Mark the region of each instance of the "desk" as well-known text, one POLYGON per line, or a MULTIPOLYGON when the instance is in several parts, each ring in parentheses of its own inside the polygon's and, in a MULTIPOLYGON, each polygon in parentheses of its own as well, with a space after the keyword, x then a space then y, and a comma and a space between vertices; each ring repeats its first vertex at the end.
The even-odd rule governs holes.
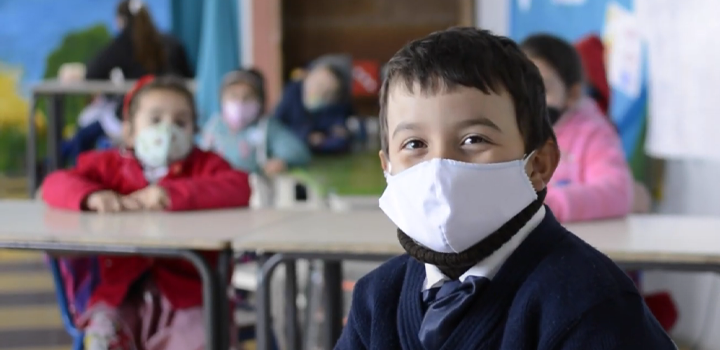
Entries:
MULTIPOLYGON (((325 292, 326 348, 331 348, 339 337, 342 327, 341 260, 382 260, 405 253, 397 241, 395 227, 380 210, 336 213, 330 212, 313 212, 293 221, 265 228, 234 242, 233 247, 238 250, 255 250, 264 255, 258 282, 258 349, 268 349, 270 331, 269 316, 269 282, 273 271, 278 264, 285 262, 289 272, 297 258, 325 260, 325 292)), ((569 229, 581 238, 612 258, 618 264, 627 268, 720 272, 720 218, 678 216, 640 215, 622 219, 568 225, 569 229)), ((294 329, 288 325, 288 334, 296 337, 294 329)), ((288 274, 287 282, 291 290, 293 282, 288 274)))
POLYGON ((51 252, 80 252, 96 254, 128 254, 180 258, 190 261, 198 270, 203 281, 204 313, 208 343, 207 349, 227 349, 230 337, 228 320, 230 316, 226 286, 232 261, 231 240, 297 217, 302 213, 289 211, 283 212, 275 211, 227 210, 175 213, 149 213, 145 212, 109 214, 82 213, 54 210, 37 201, 0 201, 0 249, 18 249, 51 252), (209 265, 198 251, 221 251, 217 269, 209 265))
MULTIPOLYGON (((46 96, 48 104, 47 126, 48 148, 48 172, 53 171, 61 167, 61 161, 60 147, 62 140, 62 132, 64 125, 63 105, 64 97, 68 95, 91 95, 96 94, 123 95, 134 85, 135 81, 127 81, 120 83, 114 83, 110 81, 93 81, 61 82, 57 80, 46 80, 33 87, 28 120, 27 151, 27 167, 29 186, 29 196, 33 198, 33 193, 38 187, 41 181, 38 177, 36 166, 37 162, 37 133, 34 116, 40 99, 46 96)), ((195 81, 187 81, 188 86, 192 91, 195 87, 195 81)))

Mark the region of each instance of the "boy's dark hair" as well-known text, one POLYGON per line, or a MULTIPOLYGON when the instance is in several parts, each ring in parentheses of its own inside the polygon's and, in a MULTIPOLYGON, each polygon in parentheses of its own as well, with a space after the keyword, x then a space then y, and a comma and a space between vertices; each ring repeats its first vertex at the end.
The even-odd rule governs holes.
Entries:
POLYGON ((553 68, 558 74, 567 89, 569 89, 575 85, 583 82, 583 70, 582 61, 576 49, 568 42, 556 36, 549 34, 536 34, 527 38, 521 43, 520 47, 528 56, 543 60, 553 68))
POLYGON ((450 91, 459 86, 476 88, 486 94, 508 92, 513 101, 518 126, 524 141, 526 154, 540 148, 549 139, 555 140, 555 136, 547 115, 545 91, 543 81, 537 68, 510 38, 495 35, 488 31, 470 27, 458 27, 435 32, 424 38, 413 41, 407 44, 394 55, 387 64, 387 76, 382 85, 380 96, 380 132, 382 151, 388 153, 387 106, 391 85, 402 84, 409 91, 417 93, 414 88, 417 83, 421 94, 433 94, 445 91, 450 91))
POLYGON ((137 110, 138 106, 139 97, 148 91, 161 90, 171 91, 180 94, 187 100, 192 112, 193 123, 196 130, 198 129, 197 120, 197 112, 193 93, 189 89, 185 80, 181 78, 173 76, 163 76, 155 77, 149 76, 142 79, 147 79, 147 82, 142 84, 138 89, 128 93, 127 101, 127 105, 125 118, 132 124, 132 118, 137 110))

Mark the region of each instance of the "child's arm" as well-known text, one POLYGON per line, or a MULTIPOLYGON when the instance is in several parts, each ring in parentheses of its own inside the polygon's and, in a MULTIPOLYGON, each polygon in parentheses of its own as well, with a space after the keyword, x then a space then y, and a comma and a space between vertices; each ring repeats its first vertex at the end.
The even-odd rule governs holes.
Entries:
POLYGON ((78 157, 76 168, 69 170, 62 170, 56 171, 47 176, 42 185, 42 198, 49 206, 58 208, 74 210, 82 210, 84 202, 89 195, 95 192, 107 189, 103 184, 101 174, 99 168, 103 163, 103 153, 91 151, 82 154, 78 157))
POLYGON ((288 168, 293 167, 305 166, 310 162, 311 158, 310 152, 306 144, 299 139, 292 132, 279 122, 272 120, 268 120, 268 131, 266 137, 268 144, 269 154, 271 159, 279 159, 286 163, 288 168))
POLYGON ((215 140, 215 136, 217 132, 217 126, 220 121, 220 116, 214 116, 209 120, 205 123, 201 129, 200 135, 197 141, 198 147, 203 150, 209 151, 213 149, 215 140))
POLYGON ((299 87, 294 85, 300 83, 291 83, 284 88, 281 98, 276 107, 273 113, 273 117, 280 121, 282 123, 287 126, 291 123, 290 119, 291 107, 290 103, 294 98, 293 94, 298 94, 293 90, 299 90, 299 87))
POLYGON ((170 200, 170 204, 167 210, 176 211, 211 209, 248 206, 251 192, 247 173, 232 169, 230 165, 217 154, 210 152, 204 152, 197 157, 203 157, 200 170, 191 177, 181 178, 166 178, 160 181, 159 186, 165 190, 170 200))
POLYGON ((599 128, 592 133, 587 141, 587 148, 582 157, 581 170, 585 178, 583 183, 571 183, 567 185, 550 188, 545 201, 560 222, 578 221, 623 216, 629 214, 632 208, 633 180, 624 155, 620 141, 615 131, 607 123, 607 127, 599 128))
POLYGON ((334 121, 332 126, 325 135, 325 138, 322 143, 314 148, 316 151, 332 153, 344 151, 348 149, 351 139, 350 134, 346 126, 347 119, 352 111, 351 107, 346 104, 341 104, 336 106, 330 107, 326 113, 332 114, 332 118, 334 121))
POLYGON ((278 121, 295 135, 298 139, 307 144, 309 136, 312 131, 312 124, 308 121, 303 121, 293 120, 293 109, 302 108, 301 88, 301 82, 295 82, 290 84, 284 89, 282 97, 275 110, 272 117, 278 121))
POLYGON ((563 334, 557 336, 558 344, 546 348, 561 350, 585 349, 590 350, 633 349, 677 350, 675 345, 659 324, 644 306, 642 299, 638 294, 627 293, 605 300, 586 312, 563 334))

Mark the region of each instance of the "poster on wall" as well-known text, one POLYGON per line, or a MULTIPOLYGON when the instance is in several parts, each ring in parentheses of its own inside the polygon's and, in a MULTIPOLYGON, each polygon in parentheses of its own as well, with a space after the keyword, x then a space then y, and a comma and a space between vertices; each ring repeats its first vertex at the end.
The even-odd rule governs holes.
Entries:
POLYGON ((713 0, 698 0, 678 2, 671 0, 636 0, 638 14, 644 34, 648 42, 650 79, 649 90, 650 114, 646 147, 648 153, 658 158, 720 160, 720 138, 716 135, 720 127, 720 106, 718 102, 717 83, 720 79, 720 47, 717 35, 720 31, 720 22, 716 18, 720 8, 720 2, 713 0))
POLYGON ((608 4, 605 28, 603 36, 608 52, 607 63, 609 84, 632 100, 638 98, 641 89, 642 61, 642 43, 641 34, 637 19, 634 13, 613 2, 608 4))

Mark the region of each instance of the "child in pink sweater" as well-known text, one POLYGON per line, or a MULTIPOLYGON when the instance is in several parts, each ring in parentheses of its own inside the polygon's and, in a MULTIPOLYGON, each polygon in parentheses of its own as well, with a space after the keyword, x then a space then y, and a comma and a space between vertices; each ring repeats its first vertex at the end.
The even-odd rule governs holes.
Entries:
POLYGON ((593 100, 585 94, 583 86, 583 69, 580 57, 572 45, 561 39, 550 35, 540 34, 529 37, 521 45, 523 49, 539 69, 544 80, 549 117, 553 124, 561 154, 559 164, 548 187, 548 193, 545 201, 560 222, 579 221, 624 216, 631 212, 633 201, 633 180, 622 149, 621 142, 614 127, 599 109, 593 100))

